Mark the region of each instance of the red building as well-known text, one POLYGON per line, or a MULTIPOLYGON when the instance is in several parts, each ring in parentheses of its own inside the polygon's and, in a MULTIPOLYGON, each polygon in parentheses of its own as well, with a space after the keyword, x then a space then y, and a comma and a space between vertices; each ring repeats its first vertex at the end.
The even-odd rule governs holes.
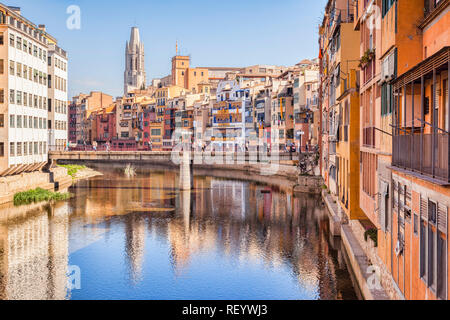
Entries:
POLYGON ((99 148, 107 143, 111 143, 112 139, 116 138, 116 105, 111 106, 103 109, 99 111, 95 114, 93 126, 94 126, 93 130, 95 134, 95 138, 94 139, 97 143, 99 148))

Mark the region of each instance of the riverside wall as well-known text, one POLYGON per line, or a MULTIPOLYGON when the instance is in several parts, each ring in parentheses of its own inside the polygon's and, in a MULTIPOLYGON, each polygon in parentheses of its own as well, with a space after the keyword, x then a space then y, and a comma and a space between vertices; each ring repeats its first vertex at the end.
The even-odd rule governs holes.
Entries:
POLYGON ((60 191, 66 189, 72 185, 72 178, 67 173, 67 169, 58 167, 50 169, 50 172, 44 172, 40 171, 27 173, 23 173, 18 175, 8 176, 0 178, 0 204, 4 204, 13 201, 14 196, 16 193, 23 192, 35 189, 39 187, 40 188, 51 191, 60 191))

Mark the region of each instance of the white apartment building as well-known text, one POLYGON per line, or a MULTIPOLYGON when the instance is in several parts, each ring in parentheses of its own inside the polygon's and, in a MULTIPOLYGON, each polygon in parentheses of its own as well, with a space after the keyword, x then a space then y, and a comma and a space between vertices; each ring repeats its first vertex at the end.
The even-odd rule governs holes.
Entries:
POLYGON ((68 92, 67 88, 68 70, 68 62, 67 53, 55 44, 50 44, 48 51, 48 143, 51 148, 57 150, 63 150, 68 142, 68 92))
POLYGON ((48 87, 48 55, 49 39, 56 44, 56 40, 28 20, 21 16, 20 8, 6 6, 0 3, 0 176, 10 175, 39 170, 47 163, 48 155, 48 87))

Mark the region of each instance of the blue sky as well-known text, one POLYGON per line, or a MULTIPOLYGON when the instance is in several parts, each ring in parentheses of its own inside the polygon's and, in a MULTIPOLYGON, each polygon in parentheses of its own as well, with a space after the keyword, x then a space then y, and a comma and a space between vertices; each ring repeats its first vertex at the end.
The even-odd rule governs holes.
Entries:
POLYGON ((224 66, 237 67, 258 64, 292 65, 305 58, 314 58, 318 56, 317 31, 327 0, 230 0, 226 1, 208 0, 129 0, 125 1, 111 0, 0 0, 3 4, 21 7, 24 16, 36 24, 46 24, 48 32, 58 39, 59 45, 69 53, 69 98, 81 92, 86 93, 92 90, 100 90, 117 97, 123 93, 124 52, 126 40, 130 37, 130 28, 135 25, 139 27, 146 52, 146 68, 148 81, 153 78, 163 77, 170 73, 170 59, 175 53, 175 44, 177 40, 181 54, 191 54, 193 66, 224 66), (68 5, 78 5, 81 10, 81 30, 70 30, 66 28, 66 21, 69 16, 66 12, 68 5))

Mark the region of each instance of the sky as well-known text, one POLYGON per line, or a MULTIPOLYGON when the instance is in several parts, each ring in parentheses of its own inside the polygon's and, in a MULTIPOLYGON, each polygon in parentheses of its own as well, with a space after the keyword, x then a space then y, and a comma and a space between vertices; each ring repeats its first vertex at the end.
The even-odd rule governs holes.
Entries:
POLYGON ((21 7, 23 16, 37 25, 45 24, 48 32, 58 40, 58 45, 69 53, 69 99, 78 94, 93 91, 101 91, 114 96, 122 96, 125 61, 125 45, 130 36, 131 27, 138 26, 145 46, 145 60, 148 84, 151 79, 167 76, 171 69, 171 57, 175 55, 177 40, 180 54, 191 55, 191 66, 196 67, 240 67, 261 64, 290 66, 298 63, 301 59, 318 57, 318 26, 321 21, 327 0, 162 0, 0 0, 5 5, 21 7), (66 9, 73 4, 80 7, 81 29, 69 30, 66 23, 70 15, 66 9))

